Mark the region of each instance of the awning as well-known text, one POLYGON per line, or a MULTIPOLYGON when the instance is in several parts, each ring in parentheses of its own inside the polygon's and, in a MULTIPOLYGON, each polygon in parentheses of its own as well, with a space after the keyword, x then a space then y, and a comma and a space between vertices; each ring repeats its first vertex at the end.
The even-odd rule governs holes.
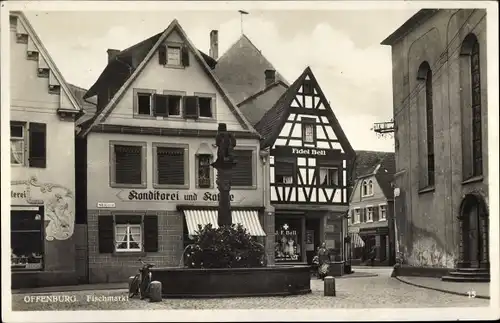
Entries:
MULTIPOLYGON (((214 228, 218 228, 217 220, 218 214, 218 210, 208 210, 192 209, 190 210, 184 210, 188 232, 189 236, 195 236, 198 229, 198 224, 203 227, 210 223, 214 228)), ((260 223, 258 215, 258 211, 252 210, 232 210, 232 220, 233 224, 240 224, 253 236, 266 236, 266 235, 260 223)))
POLYGON ((360 237, 358 233, 351 232, 350 234, 351 238, 351 243, 354 248, 359 248, 364 247, 365 244, 361 237, 360 237))

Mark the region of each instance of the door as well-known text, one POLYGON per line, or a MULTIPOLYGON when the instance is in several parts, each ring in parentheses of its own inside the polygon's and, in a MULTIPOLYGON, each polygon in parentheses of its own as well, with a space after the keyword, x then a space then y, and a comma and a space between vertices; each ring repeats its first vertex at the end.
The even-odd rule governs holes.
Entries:
POLYGON ((308 264, 311 264, 314 256, 317 250, 321 243, 320 238, 320 219, 306 219, 306 237, 305 241, 306 253, 306 259, 308 264))
POLYGON ((468 256, 471 267, 475 268, 479 267, 480 253, 480 237, 479 226, 478 205, 474 204, 469 206, 468 210, 468 214, 466 216, 467 220, 469 221, 468 232, 466 233, 468 249, 468 256))

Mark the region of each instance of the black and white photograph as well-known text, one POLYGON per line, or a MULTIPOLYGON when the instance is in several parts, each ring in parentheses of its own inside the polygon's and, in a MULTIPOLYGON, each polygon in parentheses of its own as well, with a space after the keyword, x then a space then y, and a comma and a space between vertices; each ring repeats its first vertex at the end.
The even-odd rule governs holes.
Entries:
POLYGON ((0 18, 2 195, 2 320, 8 322, 216 321, 494 320, 500 318, 498 172, 498 5, 491 1, 310 1, 2 1, 0 18))

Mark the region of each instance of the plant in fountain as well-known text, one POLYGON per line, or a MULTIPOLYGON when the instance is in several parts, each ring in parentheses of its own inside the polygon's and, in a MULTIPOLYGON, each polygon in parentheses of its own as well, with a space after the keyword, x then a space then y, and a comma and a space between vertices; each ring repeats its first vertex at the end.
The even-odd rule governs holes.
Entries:
POLYGON ((213 228, 210 223, 204 227, 199 226, 195 243, 187 247, 185 253, 185 264, 191 268, 225 268, 258 267, 265 266, 265 251, 262 245, 254 240, 248 232, 239 224, 235 226, 232 222, 230 200, 229 196, 231 185, 231 172, 236 163, 233 153, 233 150, 236 145, 236 140, 232 134, 227 131, 226 124, 220 123, 218 129, 218 133, 216 137, 216 144, 218 148, 217 155, 217 160, 210 165, 217 169, 217 185, 219 192, 218 221, 218 228, 213 228))
POLYGON ((204 227, 199 226, 195 242, 186 248, 185 257, 185 266, 192 268, 241 268, 262 267, 266 265, 265 260, 265 253, 264 246, 253 239, 249 233, 240 225, 227 225, 214 229, 210 223, 204 227))

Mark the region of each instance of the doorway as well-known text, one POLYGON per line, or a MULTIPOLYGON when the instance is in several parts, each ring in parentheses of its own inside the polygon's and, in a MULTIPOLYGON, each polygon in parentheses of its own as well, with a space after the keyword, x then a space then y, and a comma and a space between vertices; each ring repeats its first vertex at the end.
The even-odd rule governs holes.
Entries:
POLYGON ((482 263, 488 263, 488 219, 484 201, 481 197, 474 194, 468 194, 462 202, 460 218, 462 228, 461 233, 462 247, 461 254, 462 262, 466 267, 473 268, 480 268, 482 263))
POLYGON ((317 250, 321 243, 320 230, 320 219, 308 218, 310 219, 306 219, 306 237, 305 241, 306 259, 308 264, 312 264, 312 261, 317 250))

